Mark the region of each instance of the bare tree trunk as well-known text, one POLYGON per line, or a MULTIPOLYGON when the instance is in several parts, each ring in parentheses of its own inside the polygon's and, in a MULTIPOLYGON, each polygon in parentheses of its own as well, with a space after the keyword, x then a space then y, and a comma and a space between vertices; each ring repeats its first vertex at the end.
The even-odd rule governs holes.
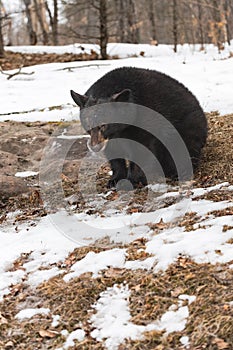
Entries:
POLYGON ((53 37, 53 43, 54 45, 58 45, 58 2, 57 0, 53 0, 54 11, 53 12, 53 25, 52 29, 53 37))
POLYGON ((222 21, 220 7, 221 4, 220 4, 219 0, 212 0, 213 2, 213 11, 214 29, 214 33, 216 44, 220 53, 222 46, 222 29, 221 31, 222 25, 222 21))
POLYGON ((229 45, 231 45, 231 37, 230 28, 229 21, 230 23, 229 15, 230 13, 229 0, 225 0, 224 3, 224 10, 225 18, 226 24, 225 22, 226 32, 226 36, 228 44, 229 45))
POLYGON ((7 29, 8 27, 7 33, 8 31, 8 39, 7 46, 11 46, 13 45, 12 34, 12 20, 10 17, 8 20, 7 29))
POLYGON ((154 43, 158 44, 157 35, 156 26, 155 17, 154 4, 154 0, 148 0, 149 19, 150 23, 151 33, 151 38, 154 43))
POLYGON ((174 48, 174 52, 177 52, 178 38, 178 21, 177 4, 177 0, 173 0, 173 38, 174 48))
POLYGON ((53 15, 50 9, 47 1, 45 1, 45 7, 47 11, 49 16, 50 24, 52 32, 52 39, 53 45, 58 45, 58 4, 57 0, 53 0, 53 15))
POLYGON ((0 57, 3 58, 5 53, 4 48, 4 42, 2 30, 3 26, 3 14, 4 10, 3 5, 1 0, 0 1, 0 57))
POLYGON ((128 40, 126 40, 130 43, 138 44, 140 40, 140 36, 139 29, 137 23, 136 9, 135 2, 134 0, 127 0, 127 15, 128 29, 129 27, 128 34, 128 40))
POLYGON ((124 17, 125 13, 124 12, 124 0, 119 0, 119 24, 120 38, 120 42, 125 42, 125 32, 124 17))
POLYGON ((27 28, 29 36, 30 45, 36 45, 37 43, 37 37, 36 33, 33 28, 33 22, 32 20, 30 7, 31 5, 31 0, 23 0, 23 1, 25 5, 25 9, 27 20, 27 28))
MULTIPOLYGON (((2 16, 0 11, 0 57, 3 58, 5 53, 4 48, 4 43, 2 29, 2 16)), ((1 7, 1 2, 0 5, 1 7)))
POLYGON ((46 29, 45 16, 44 18, 42 10, 43 12, 42 6, 44 5, 43 1, 33 0, 35 9, 36 15, 42 31, 43 39, 43 44, 46 45, 48 44, 49 40, 48 35, 48 31, 47 33, 46 29))
POLYGON ((107 0, 100 0, 99 5, 99 12, 100 30, 100 49, 101 59, 106 59, 108 58, 107 51, 108 37, 107 18, 107 0))
POLYGON ((198 5, 197 3, 198 9, 198 17, 199 33, 201 48, 202 51, 204 48, 204 37, 203 20, 203 11, 201 3, 201 0, 198 0, 198 5))

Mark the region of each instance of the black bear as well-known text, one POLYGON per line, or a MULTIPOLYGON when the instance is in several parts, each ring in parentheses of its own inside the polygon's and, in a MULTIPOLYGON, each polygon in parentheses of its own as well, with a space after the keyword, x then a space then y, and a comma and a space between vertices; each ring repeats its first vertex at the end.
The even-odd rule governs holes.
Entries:
POLYGON ((131 67, 122 67, 111 71, 97 81, 82 95, 71 90, 71 95, 76 104, 80 107, 80 117, 82 125, 91 136, 89 147, 95 152, 103 150, 112 170, 112 177, 109 183, 109 187, 116 186, 119 180, 126 179, 132 183, 133 187, 144 186, 154 177, 161 176, 161 171, 164 177, 174 179, 185 179, 192 175, 192 171, 185 169, 180 174, 177 163, 181 161, 183 168, 187 168, 189 160, 193 171, 197 166, 200 158, 201 150, 205 144, 207 135, 207 123, 205 115, 196 98, 185 86, 174 79, 158 71, 131 67), (140 150, 137 146, 138 143, 151 152, 140 155, 140 161, 137 161, 140 150), (156 167, 151 166, 153 160, 148 154, 152 154, 156 160, 156 167), (185 153, 179 143, 181 138, 187 152, 185 153), (108 119, 113 110, 115 119, 108 119), (124 120, 130 113, 130 122, 124 120), (182 163, 187 154, 189 159, 182 163), (149 169, 150 169, 150 179, 148 179, 149 169), (123 140, 130 140, 126 144, 123 140), (118 123, 115 117, 119 118, 118 123), (121 107, 116 110, 116 106, 121 107), (106 108, 110 105, 111 109, 106 108), (125 106, 133 106, 134 108, 125 106))

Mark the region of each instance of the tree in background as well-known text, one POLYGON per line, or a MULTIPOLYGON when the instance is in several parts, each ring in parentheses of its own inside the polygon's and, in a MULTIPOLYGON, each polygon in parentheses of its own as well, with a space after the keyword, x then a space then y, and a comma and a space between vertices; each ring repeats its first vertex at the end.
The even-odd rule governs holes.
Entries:
POLYGON ((99 39, 100 47, 100 51, 101 57, 102 59, 106 59, 108 58, 107 51, 107 46, 109 38, 108 35, 108 23, 107 4, 107 0, 99 0, 99 6, 97 6, 97 7, 99 14, 99 22, 100 40, 99 39))
POLYGON ((52 29, 52 41, 53 45, 58 45, 58 2, 57 0, 53 0, 53 12, 50 8, 47 1, 45 1, 45 6, 49 16, 51 31, 52 29))
POLYGON ((47 45, 49 41, 48 34, 49 28, 48 30, 48 25, 46 16, 46 12, 45 1, 43 0, 33 0, 31 10, 34 16, 34 25, 38 32, 38 28, 39 26, 42 33, 42 37, 43 45, 47 45))
POLYGON ((197 5, 197 13, 198 11, 197 18, 197 25, 199 29, 198 38, 199 41, 201 45, 201 50, 205 49, 204 48, 205 41, 204 36, 204 27, 203 16, 203 12, 201 4, 201 0, 198 0, 197 5))
POLYGON ((156 25, 155 10, 155 4, 154 0, 147 0, 148 15, 150 26, 151 38, 151 42, 155 44, 156 45, 158 44, 157 31, 156 25))
POLYGON ((230 4, 231 0, 225 0, 223 4, 224 15, 225 19, 226 31, 226 36, 228 45, 230 45, 231 38, 230 23, 230 18, 231 10, 230 5, 233 7, 233 5, 232 3, 230 4))
POLYGON ((140 41, 140 22, 138 21, 137 10, 136 2, 133 0, 125 0, 126 6, 126 14, 127 26, 126 35, 127 37, 126 42, 131 43, 138 44, 140 41))
POLYGON ((5 41, 7 42, 7 45, 11 45, 12 41, 12 35, 11 27, 12 23, 10 15, 7 12, 2 1, 0 0, 0 57, 4 57, 5 53, 4 46, 4 41, 5 41), (4 39, 4 35, 5 36, 5 40, 4 39), (6 39, 7 37, 7 41, 6 39))
POLYGON ((58 45, 58 4, 57 0, 53 0, 53 11, 49 6, 47 0, 23 0, 25 7, 25 13, 27 20, 27 28, 29 39, 31 45, 35 45, 41 40, 44 45, 48 45, 51 41, 54 45, 58 45), (52 40, 50 40, 50 31, 51 33, 52 40))
MULTIPOLYGON (((111 0, 18 0, 25 5, 19 16, 21 16, 21 21, 17 20, 17 29, 15 25, 13 30, 4 28, 3 35, 5 42, 16 44, 65 44, 70 44, 74 42, 100 44, 101 58, 107 58, 107 42, 113 42, 168 44, 172 44, 176 52, 178 44, 188 43, 195 44, 200 44, 203 50, 205 43, 213 43, 220 51, 224 46, 225 41, 229 44, 233 36, 233 0, 111 0)), ((8 0, 0 0, 5 4, 9 4, 8 0)))
POLYGON ((63 2, 65 5, 65 15, 67 19, 67 26, 68 32, 62 35, 71 36, 77 39, 82 41, 98 43, 100 47, 100 53, 101 59, 107 59, 107 45, 109 41, 109 1, 107 0, 88 0, 86 1, 74 1, 71 3, 68 1, 63 2))
POLYGON ((177 52, 178 38, 178 7, 177 0, 173 0, 172 12, 173 16, 172 15, 173 21, 173 32, 174 48, 174 52, 177 52))
POLYGON ((36 45, 38 40, 37 39, 37 35, 35 29, 34 31, 34 27, 33 22, 34 22, 33 18, 33 14, 31 0, 23 0, 25 7, 25 12, 27 20, 27 29, 29 36, 30 45, 36 45))
POLYGON ((3 24, 4 16, 3 5, 1 1, 1 0, 0 1, 0 57, 4 57, 4 48, 3 31, 3 24))

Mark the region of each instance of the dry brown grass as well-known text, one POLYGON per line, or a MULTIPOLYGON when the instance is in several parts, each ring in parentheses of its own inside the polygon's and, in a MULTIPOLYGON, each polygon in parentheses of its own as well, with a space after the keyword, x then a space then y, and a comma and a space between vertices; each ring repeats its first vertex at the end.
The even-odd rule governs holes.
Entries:
POLYGON ((184 332, 176 332, 166 336, 161 332, 147 332, 144 340, 136 341, 127 341, 120 349, 138 350, 143 349, 183 349, 179 340, 182 335, 190 336, 191 349, 222 349, 216 345, 219 338, 228 346, 223 349, 232 349, 233 309, 230 305, 233 294, 233 270, 227 266, 213 266, 209 264, 196 264, 186 258, 180 258, 163 274, 155 274, 141 270, 133 271, 114 269, 107 270, 101 273, 99 277, 95 279, 91 278, 91 274, 87 273, 66 283, 61 276, 44 283, 33 293, 29 290, 17 295, 8 297, 2 307, 1 313, 8 320, 8 324, 1 326, 1 349, 5 349, 4 345, 9 341, 8 332, 11 331, 11 340, 14 345, 13 349, 55 349, 63 344, 64 339, 59 333, 63 328, 71 332, 80 326, 80 321, 87 335, 84 341, 76 345, 75 349, 85 350, 90 349, 103 349, 102 345, 91 338, 90 333, 92 329, 89 320, 93 312, 92 306, 98 298, 100 293, 115 284, 127 283, 131 291, 130 308, 133 322, 140 325, 146 325, 160 318, 163 313, 173 304, 177 304, 177 297, 181 294, 196 295, 196 301, 189 306, 190 315, 184 332), (59 332, 54 338, 42 337, 38 333, 42 330, 54 330, 51 326, 51 316, 37 316, 24 322, 19 322, 13 319, 20 302, 21 307, 26 303, 32 306, 49 307, 54 315, 58 313, 61 317, 61 323, 55 330, 59 332))
POLYGON ((195 178, 195 182, 196 186, 207 186, 212 185, 226 181, 233 184, 233 115, 218 116, 218 113, 207 114, 208 119, 209 131, 208 136, 207 143, 204 149, 200 165, 199 170, 196 174, 195 178))

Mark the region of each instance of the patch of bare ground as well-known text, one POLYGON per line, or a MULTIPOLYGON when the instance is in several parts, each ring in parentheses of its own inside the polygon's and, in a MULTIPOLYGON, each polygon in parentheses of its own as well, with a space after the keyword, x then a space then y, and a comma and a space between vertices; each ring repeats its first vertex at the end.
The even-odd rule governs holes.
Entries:
MULTIPOLYGON (((70 123, 66 122, 52 123, 28 123, 6 122, 0 124, 0 150, 3 156, 1 163, 0 173, 4 185, 7 179, 13 178, 16 171, 34 170, 38 172, 43 150, 51 136, 60 132, 66 128, 72 133, 83 133, 79 123, 70 123)), ((214 185, 226 181, 233 184, 233 115, 219 116, 217 113, 208 115, 209 133, 207 143, 203 151, 201 162, 192 185, 195 187, 201 187, 214 185)), ((25 218, 29 215, 33 217, 44 215, 43 205, 40 195, 40 191, 38 185, 38 177, 33 178, 19 179, 23 191, 22 182, 27 186, 28 193, 14 193, 7 195, 4 200, 5 192, 1 194, 0 206, 2 210, 0 219, 2 223, 6 217, 7 212, 19 209, 23 212, 18 216, 18 220, 25 218)), ((77 211, 88 210, 88 205, 84 200, 80 191, 78 179, 80 166, 80 161, 86 154, 87 150, 85 138, 76 140, 69 151, 63 167, 62 184, 65 197, 70 198, 70 203, 76 205, 77 211)), ((144 189, 137 189, 128 204, 127 213, 141 212, 147 199, 147 191, 144 189)), ((108 176, 109 168, 106 163, 95 177, 97 192, 102 193, 109 191, 106 187, 108 176)), ((232 192, 227 189, 217 190, 209 192, 199 197, 198 199, 207 199, 215 201, 224 200, 230 200, 232 197, 232 192)), ((108 202, 113 202, 120 211, 122 207, 122 203, 118 199, 119 196, 117 192, 113 192, 106 197, 108 202)), ((90 185, 91 190, 93 178, 86 176, 86 189, 90 185)), ((172 197, 166 199, 164 205, 171 205, 170 201, 177 201, 172 197)), ((90 214, 93 213, 93 208, 90 208, 90 214)), ((9 191, 9 186, 5 188, 9 191)), ((1 187, 3 192, 4 186, 1 187)))

